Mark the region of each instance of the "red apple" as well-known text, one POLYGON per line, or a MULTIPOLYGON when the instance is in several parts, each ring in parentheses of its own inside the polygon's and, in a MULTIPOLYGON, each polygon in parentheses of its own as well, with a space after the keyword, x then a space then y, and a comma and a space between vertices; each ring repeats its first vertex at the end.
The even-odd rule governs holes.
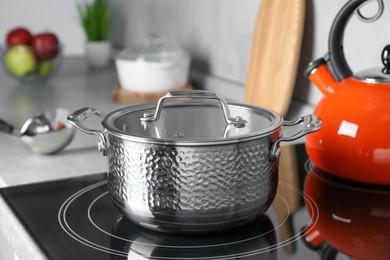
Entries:
POLYGON ((41 60, 51 59, 55 57, 58 53, 59 49, 59 42, 57 36, 53 33, 46 32, 46 33, 37 34, 32 37, 31 45, 37 58, 41 60))
POLYGON ((12 30, 7 34, 6 41, 8 47, 11 47, 15 45, 30 45, 32 37, 30 32, 25 28, 21 27, 19 27, 12 30))

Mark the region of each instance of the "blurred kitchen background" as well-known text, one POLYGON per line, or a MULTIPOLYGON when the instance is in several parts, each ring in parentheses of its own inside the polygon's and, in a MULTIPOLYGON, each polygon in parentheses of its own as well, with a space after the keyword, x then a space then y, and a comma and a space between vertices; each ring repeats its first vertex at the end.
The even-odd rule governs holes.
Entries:
MULTIPOLYGON (((184 48, 191 56, 191 64, 190 81, 195 88, 211 90, 231 101, 244 103, 245 89, 252 46, 253 34, 260 5, 262 0, 106 0, 115 15, 115 19, 109 40, 116 51, 136 46, 153 33, 157 34, 166 41, 184 48)), ((74 111, 84 106, 94 107, 105 114, 125 104, 115 103, 112 98, 113 90, 118 81, 114 61, 108 67, 101 69, 88 68, 84 59, 86 39, 77 12, 77 5, 91 0, 0 0, 0 45, 4 44, 9 30, 20 26, 27 27, 33 34, 47 30, 55 33, 64 47, 62 65, 55 76, 41 85, 26 86, 5 73, 4 67, 0 66, 0 118, 11 122, 18 130, 29 117, 48 108, 63 107, 74 111)), ((0 187, 40 182, 103 172, 107 169, 106 161, 97 150, 97 137, 77 132, 73 141, 65 150, 52 156, 40 156, 27 151, 16 135, 2 135, 0 143, 0 187)), ((308 63, 323 56, 328 52, 328 38, 331 25, 337 13, 348 0, 306 0, 306 12, 303 41, 293 97, 287 119, 295 119, 299 116, 311 113, 323 94, 302 75, 308 63)), ((344 37, 344 48, 347 61, 354 73, 371 67, 382 67, 381 54, 384 47, 390 43, 390 0, 385 0, 384 14, 375 23, 364 23, 354 16, 348 25, 344 37)), ((7 251, 4 240, 8 239, 21 259, 47 259, 36 257, 36 250, 34 244, 0 197, 0 260, 3 253, 7 251)), ((288 173, 280 176, 294 176, 284 182, 298 183, 297 175, 293 167, 289 167, 290 161, 295 165, 295 152, 291 150, 294 156, 286 151, 286 158, 292 158, 284 168, 288 173)), ((370 17, 378 11, 378 4, 375 0, 362 9, 364 15, 370 17)), ((295 218, 300 227, 307 223, 300 210, 295 218)), ((290 259, 312 259, 313 251, 290 259)), ((278 258, 285 259, 279 249, 278 258)), ((295 208, 287 207, 294 214, 295 208)), ((284 196, 293 200, 295 196, 284 196)), ((47 236, 61 238, 62 235, 47 236)), ((96 128, 96 122, 90 123, 96 128)))
MULTIPOLYGON (((108 1, 116 17, 110 40, 114 47, 119 50, 123 48, 133 46, 152 33, 156 33, 166 40, 181 46, 192 55, 191 78, 197 88, 213 90, 234 101, 242 102, 244 98, 244 90, 255 22, 261 0, 163 0, 114 0, 108 1)), ((0 39, 4 39, 9 29, 19 25, 28 27, 32 32, 46 29, 56 32, 65 47, 64 56, 83 56, 85 36, 79 23, 76 6, 82 0, 33 0, 0 0, 0 39)), ((323 95, 303 75, 302 71, 309 62, 324 55, 327 51, 329 29, 337 13, 348 0, 307 0, 304 36, 299 70, 294 95, 293 105, 309 104, 309 108, 317 103, 323 95)), ((381 66, 380 54, 384 46, 390 42, 390 35, 388 27, 390 19, 390 8, 386 8, 380 19, 374 23, 364 23, 353 16, 346 30, 345 39, 345 51, 348 62, 354 72, 367 68, 381 66)), ((374 1, 365 8, 366 16, 375 13, 378 4, 374 1)))

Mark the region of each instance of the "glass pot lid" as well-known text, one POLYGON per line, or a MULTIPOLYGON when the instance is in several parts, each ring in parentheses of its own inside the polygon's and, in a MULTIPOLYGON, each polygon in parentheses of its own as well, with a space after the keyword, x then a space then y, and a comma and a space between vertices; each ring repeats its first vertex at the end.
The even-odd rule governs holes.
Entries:
POLYGON ((155 63, 166 63, 178 61, 189 58, 189 54, 179 47, 168 43, 164 43, 162 39, 154 34, 149 37, 143 40, 142 44, 140 44, 132 48, 122 50, 117 54, 116 58, 118 59, 130 61, 141 61, 155 63))
POLYGON ((111 134, 116 135, 122 138, 140 141, 166 142, 181 143, 204 144, 217 143, 256 137, 272 134, 282 125, 282 119, 279 115, 272 111, 257 107, 247 105, 231 104, 228 105, 223 99, 208 91, 173 91, 161 98, 157 104, 148 104, 132 106, 112 112, 105 117, 102 123, 105 129, 111 134), (185 98, 193 98, 193 100, 175 101, 165 102, 166 99, 177 98, 185 98))

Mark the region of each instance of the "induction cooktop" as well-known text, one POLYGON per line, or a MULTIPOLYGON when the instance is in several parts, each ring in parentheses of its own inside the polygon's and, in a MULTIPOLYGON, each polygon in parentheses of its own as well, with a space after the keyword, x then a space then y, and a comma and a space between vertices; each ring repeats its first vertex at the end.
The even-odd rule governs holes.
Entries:
MULTIPOLYGON (((278 194, 273 205, 266 213, 247 225, 231 230, 217 233, 194 235, 183 235, 162 233, 145 229, 125 219, 116 208, 108 195, 106 173, 101 173, 56 181, 17 186, 1 189, 0 193, 36 243, 49 259, 63 260, 74 259, 94 259, 98 260, 119 259, 203 259, 207 260, 224 259, 319 259, 326 257, 330 259, 348 259, 325 241, 320 245, 316 245, 306 237, 318 231, 321 218, 321 209, 315 199, 304 192, 303 187, 305 181, 311 173, 314 166, 309 162, 303 144, 289 147, 297 166, 297 171, 281 168, 278 194)), ((390 238, 381 236, 381 240, 385 248, 390 245, 390 238)), ((388 215, 383 224, 389 229, 388 215)))

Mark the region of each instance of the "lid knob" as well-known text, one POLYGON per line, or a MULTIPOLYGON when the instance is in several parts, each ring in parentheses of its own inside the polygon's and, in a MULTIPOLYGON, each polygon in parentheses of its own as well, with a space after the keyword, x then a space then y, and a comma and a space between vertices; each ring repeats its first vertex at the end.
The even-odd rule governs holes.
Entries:
POLYGON ((386 74, 390 74, 390 45, 386 45, 382 52, 382 62, 384 66, 384 68, 382 70, 383 73, 386 74))

